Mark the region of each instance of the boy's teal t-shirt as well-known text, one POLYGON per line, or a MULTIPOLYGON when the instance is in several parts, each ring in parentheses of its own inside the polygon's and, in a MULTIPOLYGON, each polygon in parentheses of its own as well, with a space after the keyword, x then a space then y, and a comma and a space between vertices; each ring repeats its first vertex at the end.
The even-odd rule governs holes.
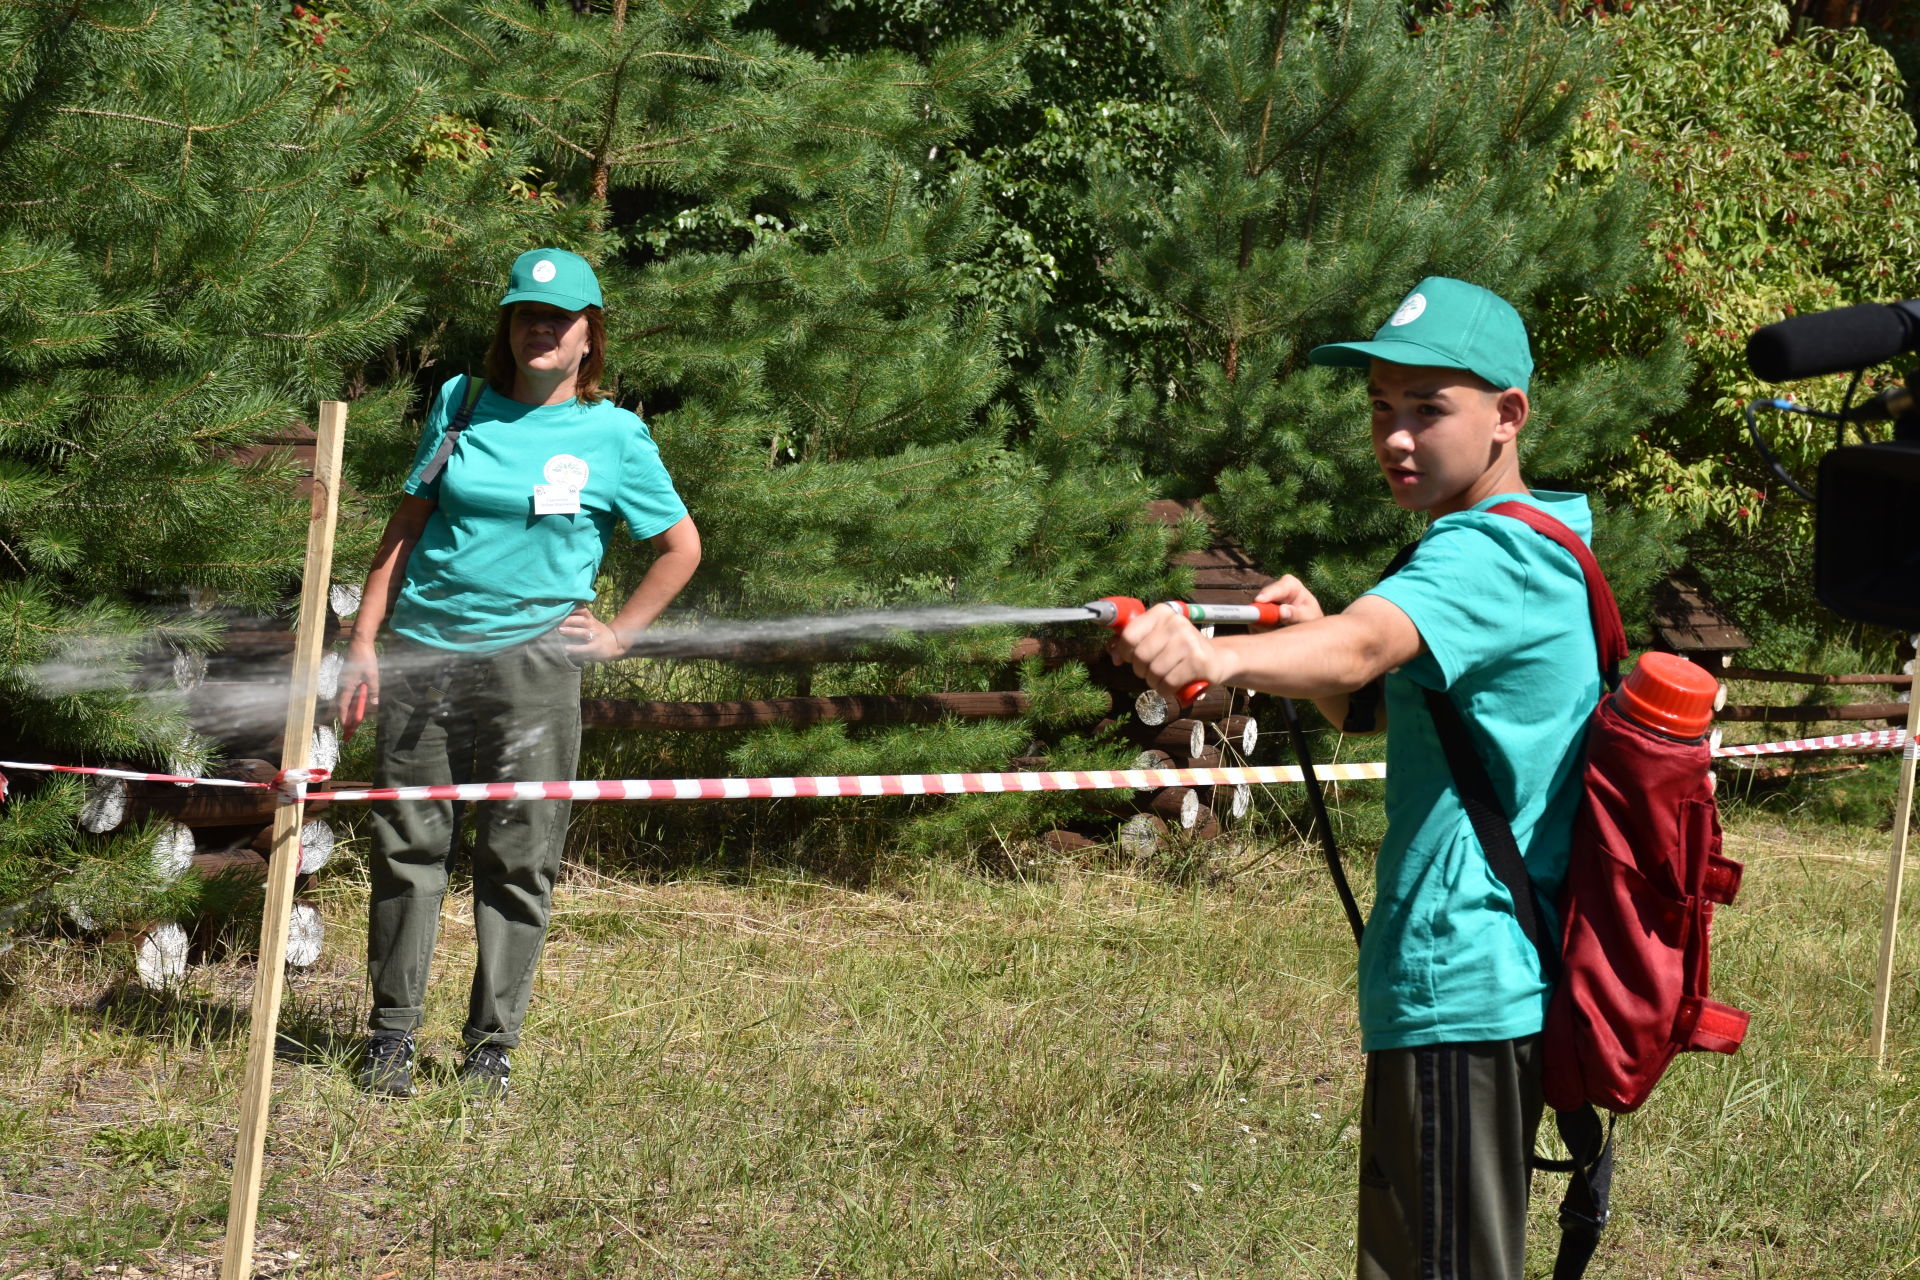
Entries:
POLYGON ((1458 796, 1421 688, 1445 690, 1462 714, 1547 912, 1548 937, 1558 937, 1551 909, 1565 875, 1573 820, 1581 795, 1584 733, 1602 687, 1584 577, 1573 555, 1516 519, 1486 513, 1489 506, 1519 498, 1546 511, 1591 542, 1591 515, 1583 495, 1537 491, 1499 496, 1432 522, 1408 564, 1369 592, 1397 605, 1418 628, 1427 652, 1387 676, 1387 832, 1378 856, 1375 902, 1365 930, 1359 964, 1359 1011, 1364 1051, 1519 1038, 1542 1030, 1549 988, 1536 953, 1514 918, 1511 897, 1488 862, 1458 796))
POLYGON ((653 537, 687 515, 644 422, 608 401, 530 407, 486 388, 439 478, 427 484, 420 478, 466 393, 466 379, 458 375, 439 388, 403 491, 437 503, 408 561, 390 624, 396 634, 425 645, 464 652, 493 652, 548 632, 578 605, 594 599, 593 583, 615 525, 624 518, 635 541, 653 537), (537 505, 578 507, 573 512, 538 513, 537 505), (544 486, 545 503, 536 504, 535 485, 544 486), (578 488, 577 504, 558 490, 578 488))

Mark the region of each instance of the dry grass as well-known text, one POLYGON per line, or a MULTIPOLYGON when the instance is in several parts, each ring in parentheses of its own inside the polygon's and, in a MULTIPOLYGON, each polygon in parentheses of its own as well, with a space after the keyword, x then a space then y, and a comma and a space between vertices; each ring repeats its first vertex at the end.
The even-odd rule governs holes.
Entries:
MULTIPOLYGON (((362 1010, 358 885, 331 881, 327 957, 290 989, 262 1216, 262 1274, 322 1277, 809 1276, 1343 1276, 1351 1273, 1350 1221, 1358 1076, 1350 939, 1310 850, 1286 846, 1227 854, 1247 875, 1178 886, 1140 872, 1010 857, 1018 876, 922 868, 854 889, 787 870, 643 885, 578 874, 564 887, 510 1103, 478 1110, 447 1086, 471 948, 462 899, 452 899, 427 1037, 426 1092, 399 1104, 361 1098, 348 1078, 362 1010)), ((1920 1273, 1920 1014, 1913 943, 1902 949, 1891 1071, 1863 1062, 1886 840, 1875 831, 1757 813, 1735 824, 1731 847, 1750 867, 1741 904, 1720 916, 1720 994, 1756 1013, 1754 1036, 1738 1058, 1683 1061, 1645 1114, 1624 1121, 1616 1220, 1596 1275, 1885 1276, 1920 1273)), ((107 957, 50 941, 14 951, 0 1055, 0 1275, 213 1275, 222 1230, 251 972, 239 961, 199 968, 181 995, 161 1001, 115 986, 107 957)), ((1534 1272, 1545 1274, 1556 1190, 1542 1184, 1534 1272)))

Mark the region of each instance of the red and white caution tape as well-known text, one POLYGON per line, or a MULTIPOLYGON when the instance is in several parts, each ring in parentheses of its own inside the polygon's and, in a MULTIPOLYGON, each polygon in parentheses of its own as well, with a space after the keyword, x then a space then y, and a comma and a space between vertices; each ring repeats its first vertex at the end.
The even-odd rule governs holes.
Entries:
MULTIPOLYGON (((258 790, 278 791, 289 801, 303 798, 306 785, 326 782, 331 776, 330 769, 316 768, 281 770, 270 783, 245 780, 198 777, 87 766, 72 766, 9 761, 0 761, 0 767, 40 772, 63 773, 127 780, 258 790)), ((5 799, 5 777, 0 773, 0 801, 5 799)))
MULTIPOLYGON (((1255 784, 1292 784, 1304 780, 1297 765, 1236 768, 867 775, 489 783, 305 792, 305 800, 340 802, 439 800, 469 801, 551 799, 586 801, 686 801, 738 799, 989 794, 1255 784)), ((292 799, 331 776, 326 769, 286 770, 272 783, 143 772, 100 767, 55 765, 0 760, 0 769, 81 774, 130 780, 278 791, 292 799)), ((1712 751, 1717 758, 1806 753, 1833 750, 1898 750, 1907 745, 1904 730, 1884 730, 1755 744, 1724 745, 1712 751)), ((1326 781, 1380 780, 1387 775, 1383 762, 1317 765, 1316 775, 1326 781)))
MULTIPOLYGON (((559 799, 590 801, 680 801, 773 798, 849 797, 1019 793, 1111 789, 1152 789, 1181 786, 1294 783, 1303 779, 1297 766, 1237 768, 873 775, 463 784, 316 792, 308 798, 333 802, 433 800, 469 801, 559 799)), ((1384 763, 1316 766, 1316 775, 1329 782, 1384 778, 1384 763)))
POLYGON ((310 784, 324 783, 331 778, 331 769, 319 767, 279 770, 269 787, 280 792, 285 800, 291 802, 306 799, 305 787, 310 784))
POLYGON ((0 761, 0 768, 106 777, 135 781, 150 781, 248 789, 276 789, 270 784, 243 780, 197 777, 135 771, 98 767, 59 765, 10 761, 0 761))
POLYGON ((1886 729, 1877 731, 1827 736, 1769 743, 1719 746, 1712 754, 1717 758, 1779 754, 1806 753, 1829 750, 1898 750, 1906 743, 1905 729, 1886 729))
MULTIPOLYGON (((315 793, 311 799, 343 802, 431 800, 473 801, 551 799, 660 802, 745 799, 983 794, 1125 789, 1142 790, 1186 786, 1299 784, 1305 775, 1297 765, 1237 768, 922 774, 503 783, 365 789, 315 793)), ((1716 748, 1716 757, 1836 750, 1898 749, 1905 740, 1904 730, 1886 730, 1799 740, 1716 748)), ((1324 781, 1378 780, 1387 776, 1384 762, 1318 765, 1314 773, 1324 781)))

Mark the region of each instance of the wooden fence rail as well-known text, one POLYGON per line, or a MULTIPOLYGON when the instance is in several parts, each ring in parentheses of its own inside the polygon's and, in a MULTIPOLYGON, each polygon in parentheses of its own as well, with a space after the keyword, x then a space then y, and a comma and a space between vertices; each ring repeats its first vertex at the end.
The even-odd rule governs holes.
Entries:
POLYGON ((1715 720, 1726 722, 1757 722, 1804 723, 1842 721, 1866 721, 1903 718, 1907 712, 1906 702, 1825 705, 1772 706, 1756 705, 1728 705, 1715 713, 1715 720))
MULTIPOLYGON (((1775 705, 1729 704, 1717 709, 1715 719, 1722 722, 1773 722, 1784 723, 1857 722, 1904 719, 1909 709, 1905 702, 1879 702, 1875 703, 1775 705)), ((1827 674, 1751 668, 1729 668, 1720 673, 1724 681, 1749 681, 1758 683, 1797 684, 1816 688, 1837 687, 1882 686, 1897 689, 1911 689, 1913 681, 1911 675, 1892 673, 1827 674)))
POLYGON ((1720 673, 1723 680, 1739 680, 1770 683, 1789 683, 1819 686, 1856 685, 1882 685, 1895 688, 1910 688, 1913 677, 1903 674, 1821 674, 1762 669, 1731 668, 1720 673))

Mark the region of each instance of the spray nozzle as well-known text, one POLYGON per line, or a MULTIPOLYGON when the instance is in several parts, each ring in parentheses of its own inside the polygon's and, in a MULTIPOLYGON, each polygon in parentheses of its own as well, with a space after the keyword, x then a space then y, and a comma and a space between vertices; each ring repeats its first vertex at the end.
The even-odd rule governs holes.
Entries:
POLYGON ((1092 616, 1093 621, 1117 631, 1123 628, 1136 617, 1145 611, 1146 607, 1142 601, 1134 597, 1103 597, 1084 606, 1092 616))

